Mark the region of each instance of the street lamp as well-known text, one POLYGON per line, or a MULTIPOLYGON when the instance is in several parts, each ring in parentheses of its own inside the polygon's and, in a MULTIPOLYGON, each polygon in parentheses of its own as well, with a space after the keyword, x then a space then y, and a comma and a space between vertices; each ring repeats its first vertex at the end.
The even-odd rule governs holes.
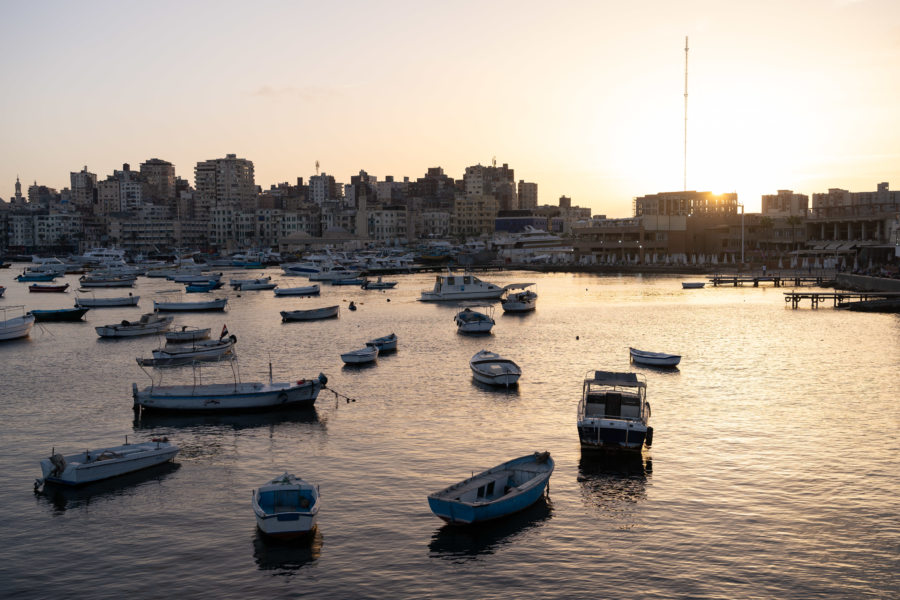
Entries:
POLYGON ((741 210, 741 261, 742 267, 744 262, 744 205, 741 203, 737 203, 741 210))

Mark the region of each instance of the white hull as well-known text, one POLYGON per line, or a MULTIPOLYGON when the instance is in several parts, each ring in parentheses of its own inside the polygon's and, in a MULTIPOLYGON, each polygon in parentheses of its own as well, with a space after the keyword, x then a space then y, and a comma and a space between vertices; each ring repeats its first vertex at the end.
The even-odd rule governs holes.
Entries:
POLYGON ((33 315, 25 315, 0 322, 0 340, 7 340, 16 339, 28 336, 33 326, 35 319, 33 315))
POLYGON ((368 348, 341 354, 341 358, 344 363, 351 364, 363 364, 373 362, 376 360, 378 353, 378 349, 373 346, 368 348))
POLYGON ((294 537, 308 534, 316 528, 320 501, 318 487, 292 475, 287 473, 252 491, 252 506, 259 529, 267 535, 278 537, 294 537))
POLYGON ((106 298, 92 298, 76 297, 75 303, 77 307, 104 307, 127 306, 137 306, 140 296, 130 296, 126 297, 106 298))
POLYGON ((536 306, 536 300, 524 302, 511 300, 502 303, 502 307, 505 312, 525 312, 535 310, 536 306))
POLYGON ((678 365, 681 359, 681 355, 673 355, 662 353, 658 353, 642 351, 633 348, 629 348, 630 354, 632 362, 649 366, 666 367, 673 367, 678 365))
POLYGON ((506 359, 495 353, 482 351, 473 356, 469 364, 475 380, 488 385, 495 385, 508 386, 516 384, 521 376, 521 370, 517 364, 511 360, 506 359))
POLYGON ((224 310, 227 303, 227 298, 216 299, 216 300, 196 302, 166 302, 154 301, 154 310, 159 311, 194 311, 217 310, 224 310))
POLYGON ((207 339, 210 334, 210 328, 196 329, 191 329, 183 328, 183 330, 166 332, 165 337, 168 342, 189 342, 207 339))
POLYGON ((110 288, 133 287, 135 283, 135 280, 131 279, 125 280, 111 280, 89 281, 80 281, 79 285, 82 288, 110 288))
POLYGON ((319 285, 314 285, 312 286, 305 286, 289 288, 275 288, 273 293, 277 296, 301 296, 316 295, 320 293, 320 289, 319 285))
POLYGON ((310 273, 308 277, 309 281, 331 281, 357 278, 361 274, 357 271, 349 271, 339 270, 337 271, 324 271, 317 273, 310 273))
POLYGON ((493 322, 487 321, 477 321, 479 322, 458 323, 458 331, 464 333, 486 333, 490 332, 494 324, 493 322))
POLYGON ((95 329, 99 336, 104 337, 129 337, 153 334, 168 330, 171 325, 173 316, 159 317, 151 314, 142 316, 141 321, 133 322, 126 322, 95 327, 95 329))
POLYGON ((92 450, 82 453, 65 456, 61 472, 51 459, 44 459, 40 462, 44 481, 69 485, 79 485, 111 478, 138 470, 151 467, 171 460, 179 451, 178 446, 165 442, 145 442, 92 450))
POLYGON ((489 290, 483 291, 460 291, 434 292, 425 291, 421 292, 420 301, 445 301, 468 300, 493 299, 499 299, 504 290, 500 289, 496 291, 489 290))
POLYGON ((146 410, 169 411, 195 411, 199 412, 267 410, 307 405, 312 406, 323 384, 324 376, 319 379, 306 380, 301 383, 291 382, 259 383, 233 383, 165 386, 151 386, 140 390, 133 384, 134 405, 146 410))
POLYGON ((199 274, 181 275, 175 275, 171 277, 171 280, 177 283, 206 283, 210 281, 219 281, 222 275, 221 271, 220 273, 199 274))
POLYGON ((231 339, 205 341, 184 347, 173 347, 154 350, 152 353, 154 359, 186 360, 199 359, 208 359, 221 357, 231 352, 234 346, 235 340, 233 335, 231 339))
POLYGON ((379 352, 397 350, 398 338, 394 333, 389 335, 374 339, 366 342, 366 345, 377 348, 379 352))
POLYGON ((337 317, 339 313, 339 306, 334 306, 315 309, 288 311, 281 311, 282 321, 295 321, 316 320, 337 317))

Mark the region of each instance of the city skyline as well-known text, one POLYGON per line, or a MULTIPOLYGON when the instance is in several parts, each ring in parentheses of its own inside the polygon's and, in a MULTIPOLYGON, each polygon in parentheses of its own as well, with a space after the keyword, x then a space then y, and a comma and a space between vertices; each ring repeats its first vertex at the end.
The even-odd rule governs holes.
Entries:
POLYGON ((11 90, 0 101, 0 126, 6 143, 0 145, 0 196, 10 198, 15 180, 63 189, 70 173, 86 166, 102 178, 125 163, 135 165, 154 156, 174 163, 178 175, 192 182, 196 163, 233 153, 253 161, 261 188, 315 174, 315 164, 344 183, 361 169, 379 177, 417 178, 436 165, 458 180, 469 164, 509 163, 520 179, 538 184, 541 204, 553 204, 564 194, 576 204, 613 217, 629 216, 633 197, 683 189, 684 36, 690 36, 687 189, 737 193, 749 211, 759 210, 760 196, 784 189, 810 195, 835 186, 857 192, 897 178, 900 156, 894 140, 900 121, 895 109, 895 71, 900 62, 900 8, 891 2, 837 0, 748 3, 621 6, 611 3, 494 3, 488 6, 465 2, 432 7, 401 2, 349 3, 330 7, 307 3, 264 3, 249 13, 240 3, 159 3, 139 9, 101 1, 82 6, 60 3, 3 5, 8 50, 0 60, 11 90))

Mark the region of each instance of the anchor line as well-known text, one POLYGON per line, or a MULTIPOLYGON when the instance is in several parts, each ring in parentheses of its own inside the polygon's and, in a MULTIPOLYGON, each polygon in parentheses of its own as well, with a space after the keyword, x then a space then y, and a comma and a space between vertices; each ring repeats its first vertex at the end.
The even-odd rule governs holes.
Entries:
POLYGON ((344 399, 346 403, 356 402, 356 399, 343 394, 327 386, 323 386, 322 389, 326 390, 334 394, 335 398, 335 409, 339 406, 338 399, 344 399))

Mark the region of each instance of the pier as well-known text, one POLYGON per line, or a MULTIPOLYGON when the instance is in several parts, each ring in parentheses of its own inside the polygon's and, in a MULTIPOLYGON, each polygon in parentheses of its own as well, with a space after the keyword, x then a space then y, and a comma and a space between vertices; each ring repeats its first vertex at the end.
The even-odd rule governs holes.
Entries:
POLYGON ((779 274, 775 273, 767 275, 762 274, 756 275, 733 274, 715 274, 708 280, 714 287, 729 285, 736 287, 751 284, 755 287, 759 287, 760 283, 770 283, 775 287, 784 287, 790 285, 797 287, 807 286, 826 287, 833 286, 835 282, 834 274, 825 275, 821 274, 779 274))
POLYGON ((818 308, 819 303, 831 300, 835 308, 842 307, 851 302, 862 302, 876 300, 886 300, 891 299, 900 300, 900 292, 851 292, 847 291, 835 292, 802 292, 793 291, 784 293, 786 303, 791 303, 792 309, 797 309, 801 301, 808 299, 811 303, 811 308, 815 309, 818 308))

